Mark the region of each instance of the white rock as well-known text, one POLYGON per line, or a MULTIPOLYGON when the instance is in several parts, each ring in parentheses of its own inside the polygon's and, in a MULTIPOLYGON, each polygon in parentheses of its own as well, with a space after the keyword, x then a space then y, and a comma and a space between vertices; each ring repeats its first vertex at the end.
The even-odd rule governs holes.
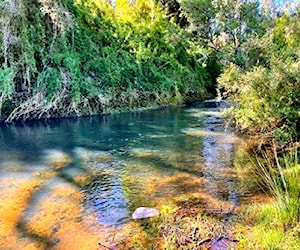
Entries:
POLYGON ((154 208, 140 207, 136 209, 132 215, 132 218, 135 219, 140 219, 152 217, 157 216, 159 215, 159 211, 158 210, 154 208))

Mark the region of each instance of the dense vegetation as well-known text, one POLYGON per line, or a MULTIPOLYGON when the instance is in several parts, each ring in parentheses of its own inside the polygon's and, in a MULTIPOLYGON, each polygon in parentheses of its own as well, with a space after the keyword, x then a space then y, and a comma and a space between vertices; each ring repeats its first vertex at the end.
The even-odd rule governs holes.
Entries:
POLYGON ((0 2, 1 43, 0 68, 1 89, 0 106, 0 121, 11 122, 15 121, 48 117, 76 116, 111 112, 115 110, 129 109, 154 105, 173 104, 204 98, 216 94, 216 80, 222 70, 222 66, 231 61, 240 66, 245 63, 242 45, 253 34, 262 34, 265 30, 258 4, 251 1, 240 2, 230 1, 185 0, 179 3, 175 0, 152 1, 148 0, 131 1, 121 0, 114 1, 78 0, 26 0, 22 1, 13 0, 0 2))
POLYGON ((146 0, 133 1, 119 0, 111 4, 106 1, 87 0, 89 1, 71 0, 58 1, 52 0, 12 0, 10 1, 1 1, 1 49, 0 60, 1 64, 0 75, 1 92, 0 105, 0 119, 7 122, 45 117, 73 116, 102 113, 125 108, 141 107, 150 105, 176 103, 203 98, 209 95, 207 91, 213 92, 215 80, 209 64, 208 51, 198 45, 189 38, 186 31, 170 18, 160 3, 146 0))
POLYGON ((299 161, 298 154, 299 147, 300 109, 300 53, 300 37, 299 6, 281 11, 275 11, 271 14, 266 13, 263 17, 262 22, 263 32, 254 34, 242 43, 240 49, 242 55, 239 60, 227 63, 222 74, 218 79, 220 93, 228 97, 233 105, 226 113, 239 129, 258 138, 258 144, 251 145, 248 157, 252 159, 251 163, 238 164, 239 168, 247 173, 250 185, 256 180, 261 189, 269 193, 274 198, 267 204, 250 206, 244 213, 245 219, 249 222, 245 224, 251 229, 246 231, 244 226, 240 227, 241 236, 240 247, 248 249, 298 249, 300 245, 299 239, 300 211, 299 161))
POLYGON ((299 49, 300 39, 299 10, 291 5, 285 12, 275 8, 277 2, 264 1, 261 9, 258 2, 248 1, 228 1, 186 0, 179 2, 172 0, 156 2, 148 0, 131 1, 121 0, 114 1, 46 0, 12 0, 0 2, 1 43, 0 66, 0 121, 8 122, 46 117, 77 116, 110 112, 115 110, 130 109, 153 105, 174 104, 204 98, 215 94, 217 78, 224 72, 218 80, 220 93, 228 96, 234 105, 228 113, 240 128, 249 132, 258 132, 284 142, 291 138, 298 139, 299 115, 299 49))
POLYGON ((238 127, 251 133, 259 133, 267 137, 276 139, 276 141, 286 143, 292 138, 294 140, 299 140, 299 136, 300 118, 299 114, 300 108, 300 48, 300 32, 299 11, 291 14, 285 14, 275 19, 271 28, 261 37, 257 36, 253 37, 243 44, 246 66, 242 68, 236 64, 230 64, 219 79, 221 86, 225 88, 229 97, 234 104, 233 108, 229 111, 230 116, 235 120, 238 127))
POLYGON ((217 92, 231 101, 232 106, 226 113, 239 129, 263 139, 273 150, 261 153, 255 161, 254 171, 275 198, 275 204, 263 208, 251 207, 248 212, 258 214, 254 219, 262 227, 249 230, 247 235, 253 242, 241 237, 241 244, 251 248, 284 249, 284 238, 288 237, 297 250, 300 246, 299 237, 300 205, 299 168, 297 149, 288 150, 290 145, 297 146, 300 135, 300 11, 297 1, 289 1, 290 5, 285 8, 278 1, 194 0, 114 0, 1 0, 0 5, 0 123, 40 118, 89 115, 159 105, 176 104, 214 96, 217 92), (278 153, 278 146, 285 154, 282 159, 278 153))

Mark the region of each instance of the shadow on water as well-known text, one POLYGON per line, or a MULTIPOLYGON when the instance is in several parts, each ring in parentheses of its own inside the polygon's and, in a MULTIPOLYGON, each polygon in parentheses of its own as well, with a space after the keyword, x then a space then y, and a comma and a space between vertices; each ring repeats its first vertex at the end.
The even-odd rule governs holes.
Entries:
POLYGON ((99 232, 109 235, 112 229, 122 228, 130 219, 132 213, 138 206, 158 206, 182 195, 191 195, 204 194, 199 199, 213 198, 238 205, 239 199, 237 181, 231 167, 237 141, 231 132, 224 132, 223 121, 219 114, 220 106, 208 102, 186 107, 88 118, 52 120, 47 123, 37 122, 16 126, 4 126, 0 128, 0 192, 8 197, 9 201, 6 207, 0 207, 0 213, 18 206, 17 212, 5 217, 0 223, 10 225, 0 228, 0 234, 10 235, 5 240, 1 240, 0 247, 14 247, 9 241, 16 241, 18 246, 41 243, 42 247, 37 248, 65 247, 72 246, 75 240, 78 247, 94 246, 99 239, 99 232), (12 174, 29 177, 24 182, 8 177, 12 174), (84 243, 79 238, 86 238, 84 243))

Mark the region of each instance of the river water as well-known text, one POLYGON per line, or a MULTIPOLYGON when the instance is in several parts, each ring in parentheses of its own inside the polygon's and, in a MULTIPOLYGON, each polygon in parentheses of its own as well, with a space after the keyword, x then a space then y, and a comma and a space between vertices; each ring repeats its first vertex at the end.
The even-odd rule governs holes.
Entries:
POLYGON ((178 197, 202 194, 211 199, 226 202, 232 205, 239 205, 240 197, 237 178, 232 168, 236 149, 239 140, 230 129, 225 131, 223 119, 220 114, 221 106, 212 101, 195 103, 189 106, 120 114, 72 119, 66 119, 27 123, 23 125, 3 125, 0 129, 0 195, 2 201, 0 205, 0 248, 17 249, 97 249, 100 240, 114 230, 122 229, 131 219, 131 215, 136 208, 141 206, 158 207, 178 197))

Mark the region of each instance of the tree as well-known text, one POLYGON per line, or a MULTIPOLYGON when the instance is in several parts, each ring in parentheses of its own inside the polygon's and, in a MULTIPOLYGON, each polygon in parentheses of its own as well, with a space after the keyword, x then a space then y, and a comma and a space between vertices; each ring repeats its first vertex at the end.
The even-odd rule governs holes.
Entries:
POLYGON ((251 62, 247 68, 243 69, 236 64, 232 64, 227 68, 219 79, 220 87, 225 88, 230 99, 234 105, 228 114, 236 121, 237 126, 246 131, 254 133, 258 133, 272 139, 274 138, 278 141, 286 143, 291 139, 298 140, 300 136, 299 131, 300 121, 299 117, 300 103, 300 52, 300 18, 299 11, 291 14, 287 13, 280 17, 275 18, 275 23, 273 27, 261 37, 252 37, 244 46, 248 61, 251 62))
POLYGON ((243 57, 244 57, 241 45, 254 33, 262 34, 264 30, 262 24, 262 16, 259 11, 259 6, 258 2, 251 1, 221 0, 212 1, 208 0, 184 0, 182 3, 182 8, 190 24, 189 29, 192 34, 196 36, 201 44, 221 53, 221 57, 227 61, 233 61, 241 65, 244 65, 243 57))

